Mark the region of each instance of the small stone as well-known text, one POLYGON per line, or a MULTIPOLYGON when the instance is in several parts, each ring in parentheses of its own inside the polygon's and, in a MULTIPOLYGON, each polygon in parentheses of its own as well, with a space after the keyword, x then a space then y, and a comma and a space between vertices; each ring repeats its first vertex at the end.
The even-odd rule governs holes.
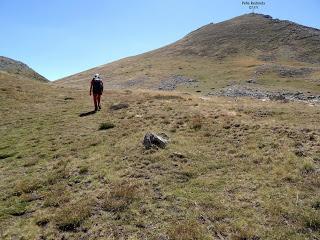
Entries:
POLYGON ((246 82, 249 83, 256 83, 256 80, 254 79, 250 79, 246 82))

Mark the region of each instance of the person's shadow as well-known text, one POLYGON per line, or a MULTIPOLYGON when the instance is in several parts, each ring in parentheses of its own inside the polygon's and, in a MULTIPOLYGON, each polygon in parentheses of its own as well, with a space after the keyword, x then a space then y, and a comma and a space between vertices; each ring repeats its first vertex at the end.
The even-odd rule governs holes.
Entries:
POLYGON ((84 112, 86 113, 81 113, 80 112, 79 117, 83 117, 95 114, 97 112, 93 110, 94 111, 84 112))

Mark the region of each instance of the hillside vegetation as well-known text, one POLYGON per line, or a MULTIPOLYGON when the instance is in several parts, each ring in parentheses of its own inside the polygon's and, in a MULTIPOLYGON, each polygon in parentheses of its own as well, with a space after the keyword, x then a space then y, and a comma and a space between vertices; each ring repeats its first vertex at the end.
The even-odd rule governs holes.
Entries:
POLYGON ((88 81, 94 73, 99 72, 106 81, 114 88, 124 89, 129 88, 140 88, 158 90, 177 90, 204 95, 232 85, 249 86, 250 88, 276 91, 280 90, 309 92, 313 94, 320 94, 320 30, 303 26, 292 22, 274 19, 269 16, 258 14, 247 14, 219 23, 206 25, 192 32, 180 40, 162 48, 136 56, 127 58, 91 69, 65 78, 54 83, 58 85, 80 88, 87 88, 88 81))
POLYGON ((103 96, 102 111, 90 115, 92 104, 87 92, 26 79, 20 81, 14 76, 0 73, 0 107, 1 111, 0 128, 0 239, 185 239, 318 239, 320 230, 320 180, 319 176, 320 158, 319 106, 299 103, 264 102, 245 98, 237 99, 218 97, 206 98, 188 94, 141 90, 107 90, 103 96), (149 131, 167 136, 170 141, 166 148, 145 150, 142 144, 144 134, 149 131), (118 102, 127 108, 109 108, 118 102))

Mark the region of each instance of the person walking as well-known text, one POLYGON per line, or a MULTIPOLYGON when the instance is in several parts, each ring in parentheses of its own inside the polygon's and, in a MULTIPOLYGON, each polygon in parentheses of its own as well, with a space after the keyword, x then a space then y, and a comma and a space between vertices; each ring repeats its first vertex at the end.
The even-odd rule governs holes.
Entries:
POLYGON ((95 74, 92 80, 91 79, 90 92, 90 96, 93 95, 93 99, 95 110, 96 111, 100 111, 101 109, 101 105, 100 100, 101 102, 101 96, 103 92, 103 84, 102 79, 101 79, 99 74, 95 74))

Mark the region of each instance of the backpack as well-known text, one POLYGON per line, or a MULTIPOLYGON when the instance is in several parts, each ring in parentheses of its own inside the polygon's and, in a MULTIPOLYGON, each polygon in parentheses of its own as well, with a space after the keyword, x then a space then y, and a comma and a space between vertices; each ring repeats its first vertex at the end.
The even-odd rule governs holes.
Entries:
POLYGON ((103 90, 103 83, 101 79, 99 78, 95 78, 92 80, 93 90, 92 88, 93 92, 102 92, 103 90))

